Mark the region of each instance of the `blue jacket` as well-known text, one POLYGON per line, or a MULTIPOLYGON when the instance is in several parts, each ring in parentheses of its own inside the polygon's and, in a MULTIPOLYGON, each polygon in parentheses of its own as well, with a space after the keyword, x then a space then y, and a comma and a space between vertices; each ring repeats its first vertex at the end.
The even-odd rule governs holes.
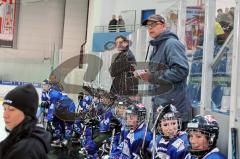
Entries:
POLYGON ((189 67, 184 45, 179 41, 177 36, 173 33, 168 30, 160 34, 160 36, 155 39, 150 41, 150 43, 153 47, 153 50, 150 56, 149 66, 149 70, 151 74, 149 82, 154 85, 150 85, 150 92, 156 92, 160 86, 157 83, 162 80, 167 81, 173 84, 174 88, 163 94, 155 96, 152 100, 154 105, 159 105, 166 101, 173 100, 173 104, 177 107, 177 109, 182 115, 183 121, 187 121, 191 119, 191 113, 189 113, 191 110, 190 100, 187 98, 186 81, 189 71, 189 67), (163 71, 159 68, 159 63, 164 65, 168 68, 163 71))

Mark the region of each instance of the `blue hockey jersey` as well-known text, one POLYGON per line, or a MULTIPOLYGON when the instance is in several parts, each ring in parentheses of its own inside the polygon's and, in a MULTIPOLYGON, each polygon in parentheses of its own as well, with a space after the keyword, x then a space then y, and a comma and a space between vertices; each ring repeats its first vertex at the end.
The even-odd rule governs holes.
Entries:
POLYGON ((66 108, 68 112, 75 112, 76 107, 72 99, 71 99, 66 95, 62 95, 59 101, 59 108, 66 108))
POLYGON ((99 129, 100 132, 105 132, 110 131, 110 125, 109 127, 110 121, 113 117, 113 114, 111 106, 110 108, 109 106, 105 113, 100 116, 100 120, 99 129))
MULTIPOLYGON (((221 154, 218 148, 214 148, 214 149, 206 154, 202 159, 227 159, 222 153, 221 154)), ((193 156, 189 153, 185 158, 186 159, 199 159, 197 157, 193 156)))
MULTIPOLYGON (((121 153, 119 158, 122 159, 132 159, 136 158, 140 156, 140 150, 142 147, 144 136, 146 129, 146 124, 142 123, 135 131, 131 130, 129 132, 129 130, 124 133, 124 138, 123 142, 119 145, 120 150, 121 148, 121 153)), ((150 142, 152 139, 152 134, 149 129, 148 131, 147 129, 146 139, 145 137, 144 151, 148 147, 150 142)))
POLYGON ((42 92, 41 99, 42 102, 50 101, 50 98, 48 92, 42 92))
MULTIPOLYGON (((184 159, 184 158, 188 153, 188 151, 189 143, 187 134, 184 132, 179 132, 177 136, 178 137, 173 138, 169 140, 165 140, 162 136, 163 135, 157 135, 156 139, 155 156, 156 159, 163 159, 161 158, 170 159, 184 159)), ((149 147, 151 151, 152 153, 154 149, 152 146, 153 145, 153 141, 152 140, 149 147)))

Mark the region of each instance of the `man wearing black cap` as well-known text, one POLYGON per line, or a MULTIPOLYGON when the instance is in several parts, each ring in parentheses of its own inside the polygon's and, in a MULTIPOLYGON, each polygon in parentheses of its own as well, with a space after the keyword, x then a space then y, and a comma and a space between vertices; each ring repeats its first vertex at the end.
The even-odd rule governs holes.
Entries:
POLYGON ((164 17, 160 15, 152 15, 142 23, 147 28, 149 35, 152 39, 150 42, 150 44, 153 48, 152 52, 149 58, 149 70, 141 73, 140 78, 153 84, 150 88, 150 92, 157 92, 157 91, 161 85, 158 85, 159 81, 166 81, 172 83, 174 87, 170 92, 159 95, 158 93, 152 100, 153 107, 157 107, 167 101, 172 101, 173 103, 181 114, 183 119, 183 127, 186 127, 187 121, 191 120, 191 105, 186 93, 186 80, 189 72, 189 68, 184 45, 181 43, 176 35, 168 30, 167 30, 164 17), (159 64, 166 66, 164 70, 160 69, 159 64))
POLYGON ((35 88, 31 83, 27 85, 17 87, 9 92, 8 92, 3 101, 4 113, 3 117, 5 122, 6 130, 10 132, 7 138, 0 143, 0 158, 3 159, 48 159, 47 154, 50 149, 50 134, 42 128, 36 126, 37 121, 36 114, 39 102, 39 98, 35 88))

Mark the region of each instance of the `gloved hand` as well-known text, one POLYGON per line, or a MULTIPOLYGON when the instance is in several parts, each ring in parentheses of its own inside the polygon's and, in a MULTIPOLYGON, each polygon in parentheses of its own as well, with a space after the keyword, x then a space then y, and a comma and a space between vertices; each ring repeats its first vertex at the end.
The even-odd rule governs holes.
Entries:
POLYGON ((88 118, 84 120, 84 125, 93 126, 100 124, 99 123, 99 121, 97 117, 93 118, 90 119, 88 118))
POLYGON ((116 134, 117 132, 121 132, 121 129, 122 125, 120 121, 116 118, 112 118, 110 121, 109 125, 110 127, 110 129, 112 132, 114 128, 115 130, 116 134))
POLYGON ((48 101, 42 101, 40 105, 41 107, 46 108, 48 109, 50 104, 48 101))

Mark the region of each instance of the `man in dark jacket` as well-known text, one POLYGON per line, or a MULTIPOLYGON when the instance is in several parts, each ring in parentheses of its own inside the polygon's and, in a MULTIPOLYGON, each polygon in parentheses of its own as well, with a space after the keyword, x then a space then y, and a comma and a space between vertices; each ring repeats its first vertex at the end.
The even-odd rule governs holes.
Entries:
POLYGON ((39 98, 35 88, 31 83, 27 85, 17 87, 9 92, 5 97, 3 102, 4 112, 3 118, 4 118, 6 129, 9 133, 8 137, 0 143, 0 158, 3 159, 48 159, 47 154, 50 150, 50 140, 51 138, 49 133, 42 128, 36 126, 37 121, 36 117, 36 113, 38 106, 38 100, 39 98))
POLYGON ((116 32, 117 30, 117 24, 118 22, 116 18, 116 15, 112 15, 112 19, 110 20, 108 28, 109 32, 116 32))
POLYGON ((129 42, 127 38, 123 36, 117 36, 115 39, 116 47, 119 52, 119 53, 113 55, 112 60, 113 58, 111 65, 109 69, 111 77, 113 77, 112 85, 110 91, 111 93, 119 95, 135 95, 137 94, 138 84, 138 79, 134 77, 133 72, 136 65, 136 62, 135 57, 129 48, 129 42))
POLYGON ((186 80, 189 72, 189 68, 184 46, 179 40, 177 36, 173 33, 166 29, 165 19, 159 15, 152 15, 142 23, 147 27, 150 37, 154 39, 149 42, 153 47, 152 54, 151 52, 149 63, 149 70, 139 76, 144 80, 151 83, 150 92, 157 92, 157 89, 162 86, 157 84, 162 82, 160 81, 165 81, 173 83, 174 88, 166 93, 160 95, 156 94, 156 96, 152 98, 153 107, 157 107, 167 101, 172 101, 177 108, 177 110, 181 113, 183 121, 183 127, 185 128, 187 123, 191 118, 191 107, 190 102, 187 96, 186 84, 186 80), (166 70, 159 69, 159 64, 166 65, 166 70))

